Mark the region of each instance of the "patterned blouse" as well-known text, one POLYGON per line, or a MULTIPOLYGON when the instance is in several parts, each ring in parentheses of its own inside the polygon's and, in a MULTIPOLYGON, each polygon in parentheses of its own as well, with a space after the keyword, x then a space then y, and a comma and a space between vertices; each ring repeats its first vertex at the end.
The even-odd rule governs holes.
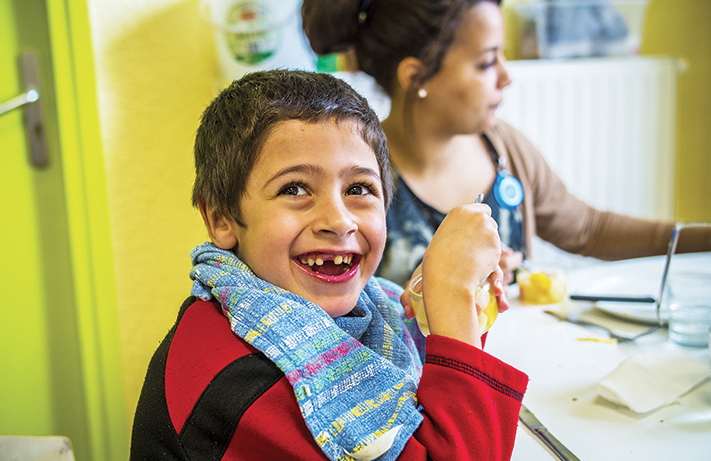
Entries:
MULTIPOLYGON (((414 194, 400 176, 395 171, 395 188, 393 198, 386 218, 388 234, 383 257, 375 274, 404 286, 409 280, 413 271, 422 261, 426 248, 445 215, 422 201, 414 194)), ((499 206, 491 189, 486 195, 483 203, 489 205, 492 210, 492 216, 497 223, 501 241, 516 251, 524 251, 523 233, 520 209, 510 210, 499 206)))

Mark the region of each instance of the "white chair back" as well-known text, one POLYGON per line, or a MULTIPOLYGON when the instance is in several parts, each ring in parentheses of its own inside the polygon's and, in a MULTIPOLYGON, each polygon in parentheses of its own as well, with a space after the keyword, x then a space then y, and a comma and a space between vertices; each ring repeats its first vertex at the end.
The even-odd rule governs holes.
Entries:
POLYGON ((70 440, 68 438, 59 436, 0 436, 0 460, 7 461, 75 461, 70 440))

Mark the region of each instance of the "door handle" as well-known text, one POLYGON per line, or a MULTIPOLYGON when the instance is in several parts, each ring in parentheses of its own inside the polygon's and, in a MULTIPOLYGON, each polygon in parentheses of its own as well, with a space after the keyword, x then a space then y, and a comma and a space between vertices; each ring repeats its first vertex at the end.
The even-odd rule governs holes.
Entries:
POLYGON ((10 111, 23 105, 31 103, 37 101, 39 98, 39 92, 34 89, 30 89, 24 93, 0 105, 0 116, 10 111))
POLYGON ((26 106, 26 121, 30 144, 32 162, 37 166, 45 166, 48 161, 44 112, 39 89, 41 88, 39 62, 36 53, 27 50, 21 54, 21 61, 25 92, 0 105, 0 116, 22 106, 26 106))

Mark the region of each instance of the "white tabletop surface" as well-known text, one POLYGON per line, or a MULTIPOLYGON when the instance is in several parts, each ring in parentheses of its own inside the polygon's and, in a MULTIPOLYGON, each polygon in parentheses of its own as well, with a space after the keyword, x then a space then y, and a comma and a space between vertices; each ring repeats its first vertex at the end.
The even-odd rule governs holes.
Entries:
MULTIPOLYGON (((625 407, 611 403, 599 396, 596 385, 626 358, 636 354, 674 349, 709 363, 709 349, 695 349, 683 348, 669 342, 666 329, 629 343, 608 342, 604 333, 560 321, 544 313, 545 309, 577 311, 591 309, 592 303, 567 301, 554 305, 540 306, 520 303, 517 298, 517 288, 511 285, 509 293, 512 306, 509 311, 500 315, 489 333, 485 350, 526 373, 531 378, 523 402, 559 441, 583 461, 606 460, 690 460, 711 461, 711 381, 707 379, 680 398, 678 402, 643 414, 637 414, 625 407)), ((653 257, 604 264, 605 272, 623 278, 644 276, 652 287, 658 287, 664 264, 664 257, 653 257)), ((512 459, 516 461, 549 461, 556 458, 520 425, 512 459)), ((688 255, 675 255, 671 271, 686 269, 711 272, 711 252, 688 255)), ((570 271, 567 275, 568 291, 583 292, 594 281, 592 276, 600 274, 600 264, 570 271)), ((656 298, 657 292, 648 293, 656 298)))

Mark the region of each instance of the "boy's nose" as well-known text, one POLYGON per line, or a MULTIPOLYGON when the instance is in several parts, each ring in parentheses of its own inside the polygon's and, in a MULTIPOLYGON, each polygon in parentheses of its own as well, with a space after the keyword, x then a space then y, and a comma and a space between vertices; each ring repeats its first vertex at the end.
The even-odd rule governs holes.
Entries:
POLYGON ((350 211, 340 196, 333 198, 325 198, 320 200, 315 209, 315 217, 313 225, 313 229, 315 233, 320 233, 331 234, 338 237, 343 237, 353 232, 357 231, 358 227, 350 211))

